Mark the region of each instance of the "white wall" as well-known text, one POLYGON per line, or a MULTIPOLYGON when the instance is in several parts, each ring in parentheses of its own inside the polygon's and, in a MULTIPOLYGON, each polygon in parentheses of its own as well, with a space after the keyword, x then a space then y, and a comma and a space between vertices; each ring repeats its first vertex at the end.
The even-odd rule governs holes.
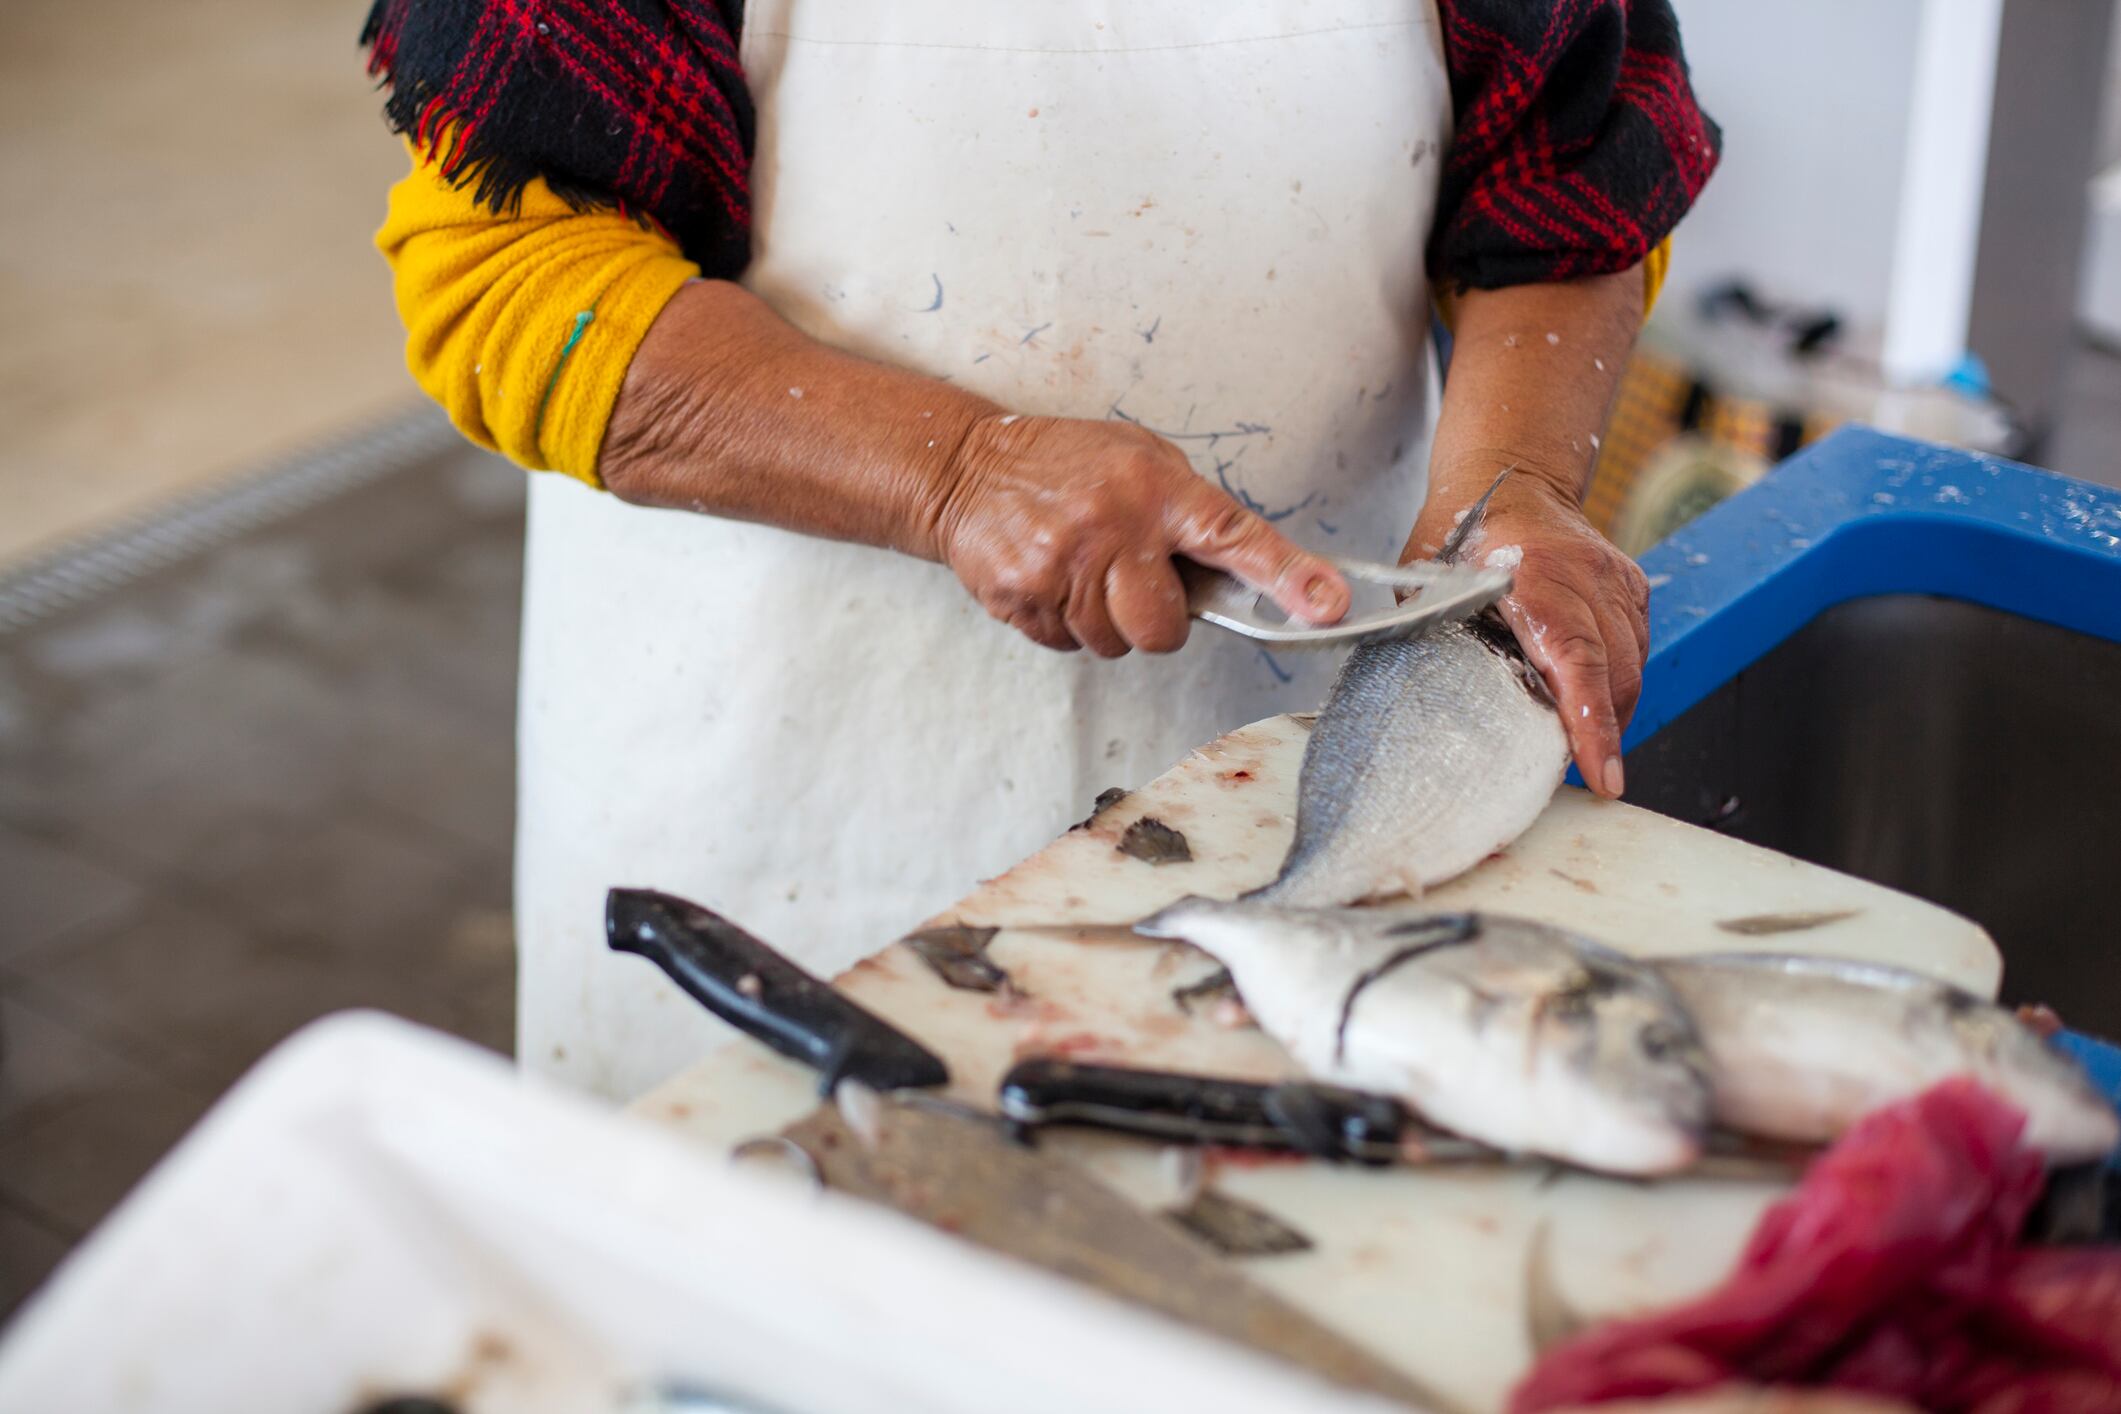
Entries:
POLYGON ((1670 295, 1678 299, 1739 269, 1766 288, 1808 303, 1829 303, 1854 324, 1876 327, 1886 315, 1914 79, 1915 41, 1923 0, 1674 0, 1697 94, 1725 132, 1725 161, 1675 239, 1670 295))

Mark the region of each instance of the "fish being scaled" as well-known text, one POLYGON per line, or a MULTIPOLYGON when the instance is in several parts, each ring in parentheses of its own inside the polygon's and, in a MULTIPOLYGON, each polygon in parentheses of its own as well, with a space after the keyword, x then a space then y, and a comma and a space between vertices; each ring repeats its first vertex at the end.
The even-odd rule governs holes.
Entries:
POLYGON ((1529 921, 1484 914, 1425 914, 1409 909, 1304 908, 1187 898, 1136 925, 1145 936, 1182 939, 1209 952, 1229 969, 1257 1022, 1314 1077, 1398 1096, 1434 1124, 1493 1146, 1613 1173, 1656 1174, 1684 1168, 1700 1156, 1710 1103, 1700 1042, 1678 999, 1651 969, 1587 939, 1529 921))
POLYGON ((1653 964, 1691 1013, 1707 1049, 1716 1117, 1724 1126, 1764 1137, 1805 1142, 1831 1141, 1879 1105, 1910 1097, 1951 1076, 1970 1076, 2026 1113, 2025 1141, 2059 1164, 2099 1159, 2121 1143, 2121 1120, 2074 1062, 2005 1009, 1947 984, 1903 969, 1815 957, 1733 953, 1660 959, 1653 964))
POLYGON ((1346 661, 1307 743, 1300 772, 1295 836, 1278 878, 1250 896, 1262 902, 1301 907, 1325 907, 1422 892, 1461 873, 1515 840, 1541 814, 1565 775, 1570 752, 1562 724, 1506 632, 1454 622, 1418 638, 1362 645, 1346 661))
MULTIPOLYGON (((1309 738, 1301 765, 1295 838, 1277 879, 1250 895, 1264 903, 1323 908, 1422 892, 1463 872, 1516 839, 1541 813, 1566 774, 1570 754, 1566 734, 1542 683, 1500 621, 1488 617, 1471 623, 1445 623, 1419 637, 1364 644, 1345 661, 1309 738)), ((1514 468, 1506 468, 1464 517, 1440 551, 1439 560, 1453 563, 1482 524, 1489 500, 1514 468)))

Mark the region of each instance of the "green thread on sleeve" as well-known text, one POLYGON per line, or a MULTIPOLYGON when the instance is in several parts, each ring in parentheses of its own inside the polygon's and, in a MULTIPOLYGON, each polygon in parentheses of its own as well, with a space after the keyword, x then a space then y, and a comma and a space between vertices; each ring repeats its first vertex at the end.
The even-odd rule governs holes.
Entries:
POLYGON ((542 423, 553 392, 568 357, 595 316, 593 310, 584 310, 575 315, 572 329, 561 351, 542 398, 534 427, 534 439, 542 443, 542 423))

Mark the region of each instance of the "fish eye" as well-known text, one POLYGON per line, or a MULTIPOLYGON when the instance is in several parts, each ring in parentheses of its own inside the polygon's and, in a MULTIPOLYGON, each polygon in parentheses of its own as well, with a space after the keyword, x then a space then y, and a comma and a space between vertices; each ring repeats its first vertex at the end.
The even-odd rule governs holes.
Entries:
POLYGON ((1659 1023, 1652 1023, 1643 1027, 1638 1034, 1638 1044, 1643 1054, 1650 1060, 1661 1061, 1671 1056, 1681 1048, 1682 1038, 1669 1026, 1659 1023))

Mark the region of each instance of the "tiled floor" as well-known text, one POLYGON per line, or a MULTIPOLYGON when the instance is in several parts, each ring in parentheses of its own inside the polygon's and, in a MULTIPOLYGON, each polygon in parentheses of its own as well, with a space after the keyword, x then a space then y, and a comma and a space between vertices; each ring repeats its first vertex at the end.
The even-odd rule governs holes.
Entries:
POLYGON ((383 1007, 507 1050, 514 996, 508 895, 513 783, 512 708, 521 527, 521 473, 467 450, 395 474, 0 642, 0 1313, 11 1308, 253 1059, 304 1021, 347 1006, 383 1007))

